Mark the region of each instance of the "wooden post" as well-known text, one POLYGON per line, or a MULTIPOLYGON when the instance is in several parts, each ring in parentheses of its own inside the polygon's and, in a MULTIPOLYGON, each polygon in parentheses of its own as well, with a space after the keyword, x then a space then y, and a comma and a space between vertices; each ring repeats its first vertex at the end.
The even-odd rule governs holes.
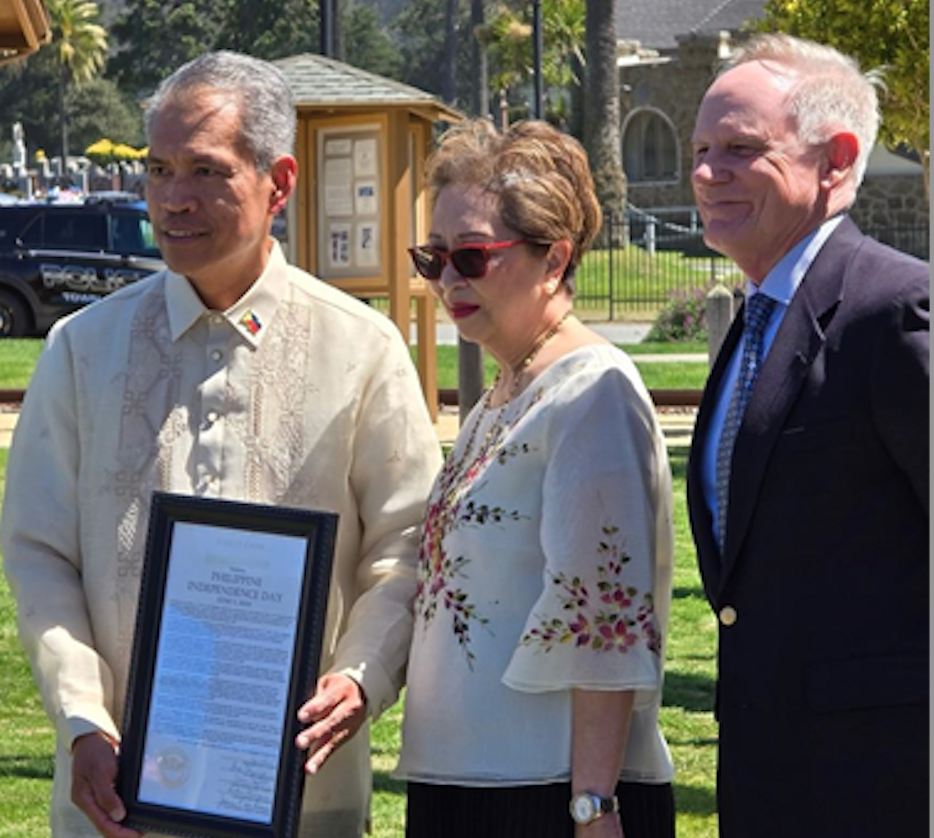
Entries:
POLYGON ((707 295, 705 302, 705 309, 708 337, 709 366, 713 366, 734 317, 734 298, 732 292, 721 283, 717 283, 707 295))
POLYGON ((479 345, 458 337, 458 395, 459 415, 462 423, 474 405, 478 401, 484 390, 482 350, 479 345))
POLYGON ((408 113, 400 109, 395 109, 389 114, 388 131, 388 150, 389 170, 388 175, 391 192, 392 207, 388 216, 391 226, 389 230, 389 290, 390 316, 408 343, 411 319, 410 268, 406 246, 412 239, 412 175, 409 163, 409 146, 408 113))
POLYGON ((439 403, 437 381, 437 353, 436 310, 435 301, 429 292, 416 297, 417 352, 416 359, 420 380, 432 421, 436 421, 439 409, 439 403))
POLYGON ((504 89, 500 91, 499 105, 500 113, 500 127, 503 132, 507 131, 509 127, 509 105, 505 90, 504 89))

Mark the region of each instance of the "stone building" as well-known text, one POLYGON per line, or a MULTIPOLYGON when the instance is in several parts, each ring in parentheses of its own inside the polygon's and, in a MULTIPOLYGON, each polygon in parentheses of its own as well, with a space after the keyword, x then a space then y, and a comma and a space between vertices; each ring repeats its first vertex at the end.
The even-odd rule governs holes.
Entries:
MULTIPOLYGON (((698 105, 720 62, 746 35, 749 22, 762 17, 765 0, 624 0, 618 0, 621 133, 630 204, 682 225, 690 223, 694 202, 690 183, 691 161, 691 134, 698 105)), ((927 227, 929 220, 929 207, 920 164, 879 147, 874 151, 852 217, 866 229, 927 227)))

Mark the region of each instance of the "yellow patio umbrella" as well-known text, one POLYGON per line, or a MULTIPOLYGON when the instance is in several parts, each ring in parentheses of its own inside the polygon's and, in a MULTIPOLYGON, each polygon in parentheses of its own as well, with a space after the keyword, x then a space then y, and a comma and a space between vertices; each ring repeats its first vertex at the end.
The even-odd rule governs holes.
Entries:
POLYGON ((112 146, 112 156, 118 160, 134 160, 139 159, 140 153, 138 150, 126 144, 119 143, 112 146))
POLYGON ((114 145, 112 141, 106 138, 102 138, 85 149, 85 155, 101 166, 112 161, 114 154, 114 145))

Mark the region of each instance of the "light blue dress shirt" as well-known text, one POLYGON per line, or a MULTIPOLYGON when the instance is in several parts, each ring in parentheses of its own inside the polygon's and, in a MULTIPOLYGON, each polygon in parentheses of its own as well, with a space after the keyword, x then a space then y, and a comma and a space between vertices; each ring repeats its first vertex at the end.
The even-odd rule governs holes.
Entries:
MULTIPOLYGON (((763 293, 776 300, 777 304, 773 310, 764 336, 762 360, 764 364, 789 305, 804 276, 825 243, 845 216, 839 215, 826 221, 817 229, 797 243, 772 269, 758 287, 747 278, 746 300, 757 293, 763 293)), ((738 369, 743 347, 742 338, 736 346, 718 388, 706 438, 702 441, 701 468, 703 493, 712 515, 711 524, 716 537, 719 513, 717 501, 716 480, 717 451, 726 416, 738 376, 738 369)))

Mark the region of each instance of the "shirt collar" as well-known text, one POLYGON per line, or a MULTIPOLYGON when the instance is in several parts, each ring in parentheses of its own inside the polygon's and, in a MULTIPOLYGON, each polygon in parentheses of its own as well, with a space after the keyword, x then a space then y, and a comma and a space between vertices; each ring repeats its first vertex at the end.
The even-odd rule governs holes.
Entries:
MULTIPOLYGON (((265 269, 258 279, 237 302, 221 315, 253 348, 258 346, 281 301, 285 296, 287 285, 287 263, 278 242, 273 239, 265 269)), ((167 270, 166 289, 166 300, 171 336, 173 343, 187 332, 198 320, 209 312, 188 279, 184 276, 167 270)))
POLYGON ((816 229, 802 239, 772 268, 758 287, 747 278, 746 291, 747 299, 757 293, 764 293, 783 305, 788 306, 814 260, 827 240, 843 219, 842 214, 825 221, 816 229))

